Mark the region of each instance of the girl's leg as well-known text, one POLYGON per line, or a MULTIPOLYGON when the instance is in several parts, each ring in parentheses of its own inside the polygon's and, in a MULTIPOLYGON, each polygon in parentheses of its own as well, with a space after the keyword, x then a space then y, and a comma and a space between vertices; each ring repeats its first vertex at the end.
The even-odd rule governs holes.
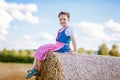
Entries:
POLYGON ((37 69, 39 73, 41 69, 41 65, 42 61, 37 60, 37 65, 38 63, 37 67, 39 69, 37 69))
POLYGON ((40 61, 35 58, 34 61, 32 68, 33 69, 37 69, 39 73, 41 66, 41 62, 43 61, 40 61))
POLYGON ((31 70, 28 70, 28 75, 27 73, 26 79, 31 77, 35 75, 38 75, 38 69, 37 71, 38 62, 36 58, 35 57, 33 65, 31 70))
POLYGON ((38 65, 37 59, 35 57, 34 60, 33 64, 32 69, 36 69, 38 65))

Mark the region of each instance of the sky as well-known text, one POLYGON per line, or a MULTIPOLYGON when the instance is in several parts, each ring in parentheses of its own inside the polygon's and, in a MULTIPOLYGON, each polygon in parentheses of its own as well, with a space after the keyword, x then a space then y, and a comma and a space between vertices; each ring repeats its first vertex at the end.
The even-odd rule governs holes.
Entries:
MULTIPOLYGON (((60 11, 67 11, 69 12, 71 17, 70 19, 69 26, 73 27, 76 41, 78 48, 84 48, 87 50, 98 50, 101 45, 101 44, 106 43, 107 47, 111 49, 113 44, 117 44, 118 46, 119 52, 120 50, 120 4, 120 0, 0 0, 0 50, 5 49, 3 48, 12 49, 17 49, 15 50, 24 49, 36 49, 40 46, 46 44, 53 43, 54 45, 58 29, 62 28, 61 27, 57 16, 60 11)), ((72 44, 71 47, 72 49, 72 44)))

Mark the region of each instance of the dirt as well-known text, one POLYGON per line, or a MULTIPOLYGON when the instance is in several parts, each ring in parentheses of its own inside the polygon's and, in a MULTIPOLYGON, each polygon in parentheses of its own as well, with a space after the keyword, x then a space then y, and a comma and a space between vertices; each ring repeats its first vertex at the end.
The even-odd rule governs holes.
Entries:
POLYGON ((35 80, 35 77, 29 78, 30 79, 25 79, 27 73, 27 69, 28 71, 32 66, 32 64, 28 64, 18 63, 4 63, 0 62, 0 80, 35 80))

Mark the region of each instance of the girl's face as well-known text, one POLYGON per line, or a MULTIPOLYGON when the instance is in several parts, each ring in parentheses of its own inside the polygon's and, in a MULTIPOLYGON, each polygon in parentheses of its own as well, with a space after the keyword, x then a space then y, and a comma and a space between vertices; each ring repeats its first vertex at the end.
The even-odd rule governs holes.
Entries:
POLYGON ((59 16, 59 22, 63 27, 67 27, 68 25, 69 20, 67 16, 68 15, 63 14, 59 16))

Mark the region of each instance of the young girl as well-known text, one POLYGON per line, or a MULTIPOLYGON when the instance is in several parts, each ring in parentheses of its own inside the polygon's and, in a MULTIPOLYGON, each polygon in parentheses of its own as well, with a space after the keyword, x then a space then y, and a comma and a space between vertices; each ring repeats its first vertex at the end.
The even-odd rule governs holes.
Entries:
POLYGON ((50 52, 54 51, 55 52, 66 53, 71 52, 70 46, 70 42, 72 39, 73 49, 74 49, 72 53, 73 54, 74 54, 78 51, 77 50, 76 44, 73 32, 73 30, 69 25, 68 27, 68 23, 70 19, 70 14, 67 12, 62 11, 58 14, 59 22, 62 27, 63 28, 59 29, 58 34, 56 40, 56 44, 47 44, 39 47, 36 51, 34 57, 35 58, 34 61, 32 69, 28 71, 28 73, 26 77, 27 78, 29 78, 35 75, 38 75, 40 71, 40 68, 41 62, 45 60, 46 58, 47 53, 50 52))

